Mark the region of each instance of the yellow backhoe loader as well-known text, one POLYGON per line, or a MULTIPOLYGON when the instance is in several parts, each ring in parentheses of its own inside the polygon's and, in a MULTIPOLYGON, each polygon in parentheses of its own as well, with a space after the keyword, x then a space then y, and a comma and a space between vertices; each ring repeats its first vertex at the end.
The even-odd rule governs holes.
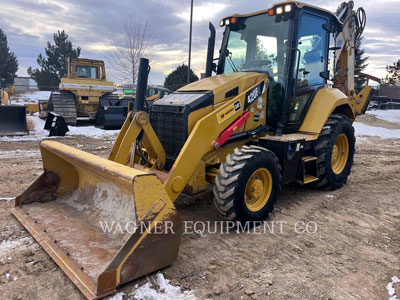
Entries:
POLYGON ((113 94, 114 88, 113 82, 106 80, 105 65, 103 61, 83 58, 68 58, 68 71, 65 77, 61 79, 59 90, 52 92, 46 108, 49 111, 54 111, 57 115, 62 116, 69 125, 77 125, 77 118, 88 118, 96 121, 96 126, 108 128, 121 127, 126 118, 129 105, 135 101, 131 98, 121 98, 113 94))
POLYGON ((89 300, 99 298, 114 292, 119 285, 169 265, 177 258, 182 228, 174 202, 182 192, 193 194, 205 191, 210 185, 214 186, 214 204, 221 215, 234 222, 263 221, 273 209, 281 186, 288 183, 311 184, 324 189, 337 189, 345 184, 352 168, 355 146, 353 123, 357 115, 364 113, 369 101, 372 89, 366 85, 358 94, 354 90, 354 67, 355 41, 361 36, 365 23, 364 9, 354 10, 352 1, 347 3, 338 17, 329 11, 314 6, 293 1, 275 4, 272 8, 249 14, 235 14, 221 20, 220 26, 225 28, 218 63, 214 64, 215 29, 210 22, 211 34, 209 38, 205 79, 187 85, 154 103, 146 113, 143 109, 149 61, 141 58, 135 113, 130 111, 107 160, 51 140, 40 142, 44 172, 21 196, 17 197, 12 212, 89 300), (120 223, 119 230, 108 233, 103 226, 105 221, 120 223), (135 229, 145 225, 145 230, 121 230, 132 224, 135 229), (329 62, 330 53, 334 59, 329 62))
POLYGON ((10 98, 14 91, 15 86, 11 86, 6 89, 0 89, 0 100, 1 98, 0 107, 0 136, 7 136, 24 135, 28 134, 28 131, 26 115, 26 107, 24 106, 10 105, 10 98))

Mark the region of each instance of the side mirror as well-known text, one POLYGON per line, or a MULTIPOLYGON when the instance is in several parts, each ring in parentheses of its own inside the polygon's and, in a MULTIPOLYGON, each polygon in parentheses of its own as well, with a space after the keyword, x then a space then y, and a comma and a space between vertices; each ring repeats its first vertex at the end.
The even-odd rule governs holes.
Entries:
POLYGON ((323 71, 319 73, 320 77, 321 77, 327 80, 329 79, 330 71, 328 70, 324 70, 326 71, 323 71))
POLYGON ((335 31, 334 27, 331 23, 327 22, 329 23, 326 23, 322 25, 323 29, 330 33, 336 32, 335 31))

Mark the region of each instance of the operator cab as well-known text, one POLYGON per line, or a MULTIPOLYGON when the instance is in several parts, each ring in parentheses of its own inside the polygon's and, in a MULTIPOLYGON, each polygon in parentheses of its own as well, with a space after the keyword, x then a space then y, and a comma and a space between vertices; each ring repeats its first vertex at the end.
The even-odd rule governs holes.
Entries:
POLYGON ((221 47, 217 70, 217 74, 227 74, 235 72, 254 72, 267 73, 269 78, 268 86, 267 115, 267 124, 277 130, 283 130, 287 132, 294 132, 298 130, 304 118, 315 92, 326 85, 329 78, 328 66, 329 56, 329 36, 336 26, 340 25, 335 15, 328 11, 317 9, 312 6, 296 2, 286 2, 276 5, 270 9, 246 15, 234 15, 221 21, 220 26, 225 26, 223 41, 221 47))
POLYGON ((68 58, 68 70, 67 75, 66 73, 67 78, 74 79, 81 79, 102 80, 106 80, 105 70, 105 66, 103 61, 99 60, 95 60, 83 58, 68 58))
POLYGON ((98 79, 98 67, 93 66, 77 65, 76 68, 77 77, 80 78, 98 79))

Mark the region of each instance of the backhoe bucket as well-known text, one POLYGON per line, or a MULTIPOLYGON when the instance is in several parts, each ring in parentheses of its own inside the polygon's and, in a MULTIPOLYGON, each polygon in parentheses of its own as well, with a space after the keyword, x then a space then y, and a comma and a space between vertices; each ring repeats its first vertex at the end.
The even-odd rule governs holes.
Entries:
POLYGON ((23 135, 27 135, 28 133, 26 114, 26 106, 16 106, 0 105, 0 136, 10 136, 23 135))
POLYGON ((156 175, 144 172, 82 151, 50 140, 40 142, 44 168, 44 172, 23 194, 16 198, 12 213, 23 225, 88 299, 97 299, 113 293, 119 285, 160 269, 173 263, 177 256, 182 232, 182 228, 176 209, 156 175))

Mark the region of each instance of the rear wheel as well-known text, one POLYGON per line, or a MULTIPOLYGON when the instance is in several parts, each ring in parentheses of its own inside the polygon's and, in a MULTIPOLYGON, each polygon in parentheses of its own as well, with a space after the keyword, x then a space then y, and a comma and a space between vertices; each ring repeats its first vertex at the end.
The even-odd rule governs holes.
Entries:
POLYGON ((331 189, 331 190, 339 188, 345 184, 349 175, 350 175, 354 157, 355 149, 355 142, 354 129, 350 120, 345 116, 335 114, 329 117, 316 143, 317 160, 320 180, 314 185, 323 189, 331 189))
POLYGON ((216 184, 214 188, 214 203, 218 210, 222 215, 230 220, 243 222, 248 221, 260 221, 265 220, 273 209, 280 188, 281 172, 279 161, 275 155, 271 151, 259 146, 253 145, 235 149, 233 153, 227 156, 227 161, 220 166, 220 173, 216 179, 216 184))

